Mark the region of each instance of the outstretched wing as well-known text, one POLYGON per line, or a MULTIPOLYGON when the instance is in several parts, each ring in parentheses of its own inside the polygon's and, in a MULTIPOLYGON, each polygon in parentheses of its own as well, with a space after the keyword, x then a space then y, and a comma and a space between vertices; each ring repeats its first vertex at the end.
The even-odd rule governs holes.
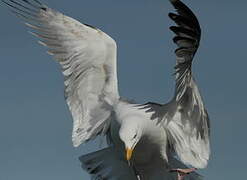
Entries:
POLYGON ((170 102, 164 105, 149 103, 143 107, 149 109, 145 112, 153 112, 152 119, 158 118, 158 122, 163 126, 168 134, 169 140, 171 145, 180 159, 186 164, 188 164, 198 168, 206 167, 210 152, 209 141, 209 118, 197 86, 193 78, 191 68, 192 70, 192 62, 195 54, 199 46, 201 34, 201 31, 199 23, 196 17, 188 7, 179 0, 170 0, 177 11, 177 14, 171 13, 168 16, 178 25, 170 27, 170 28, 176 35, 173 40, 177 44, 178 48, 175 50, 176 58, 175 74, 176 78, 175 96, 170 102))
POLYGON ((74 146, 78 146, 82 143, 93 138, 100 133, 104 134, 108 128, 111 111, 111 107, 119 97, 117 84, 116 67, 116 45, 115 41, 102 31, 89 25, 83 24, 63 14, 49 8, 36 0, 1 0, 10 7, 11 11, 27 22, 26 24, 34 30, 33 34, 41 39, 40 43, 49 49, 49 54, 53 55, 57 62, 61 65, 65 80, 65 97, 68 105, 73 117, 74 122, 73 133, 72 137, 74 146))
POLYGON ((177 154, 183 162, 198 168, 206 167, 210 152, 209 141, 209 118, 197 86, 193 78, 191 69, 194 56, 199 46, 201 35, 201 31, 199 23, 196 17, 188 7, 179 0, 171 0, 172 5, 174 6, 178 14, 170 13, 169 16, 177 25, 170 28, 176 35, 174 41, 178 47, 175 52, 177 61, 175 66, 176 84, 175 97, 166 108, 172 113, 170 121, 164 115, 163 121, 169 121, 166 128, 168 131, 170 136, 170 140, 177 154))

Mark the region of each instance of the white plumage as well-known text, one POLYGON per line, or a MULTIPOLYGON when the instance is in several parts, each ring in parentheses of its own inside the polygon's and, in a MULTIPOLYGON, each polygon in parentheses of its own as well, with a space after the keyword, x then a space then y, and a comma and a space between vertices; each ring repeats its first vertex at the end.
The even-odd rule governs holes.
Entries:
MULTIPOLYGON (((47 47, 49 52, 61 66, 65 81, 65 97, 73 118, 73 130, 72 137, 73 143, 76 147, 85 142, 94 138, 98 135, 107 135, 111 148, 80 157, 83 167, 96 176, 108 179, 116 179, 116 172, 122 171, 128 178, 155 179, 175 178, 167 170, 171 168, 181 168, 182 163, 174 158, 175 153, 182 162, 197 168, 202 168, 206 167, 210 154, 209 141, 209 119, 197 86, 193 78, 191 69, 193 58, 199 46, 201 31, 197 19, 188 7, 178 0, 169 0, 177 10, 178 14, 169 13, 170 18, 178 25, 170 28, 177 36, 173 39, 179 48, 175 52, 177 57, 176 68, 176 92, 174 98, 166 104, 149 103, 142 105, 123 100, 119 97, 117 75, 117 46, 115 41, 102 31, 89 25, 83 24, 48 7, 35 0, 1 0, 19 17, 25 20, 27 25, 34 30, 33 34, 41 39, 39 43, 47 47), (135 149, 132 160, 132 168, 128 167, 124 155, 125 149, 135 149)), ((199 178, 194 174, 191 179, 199 178)))

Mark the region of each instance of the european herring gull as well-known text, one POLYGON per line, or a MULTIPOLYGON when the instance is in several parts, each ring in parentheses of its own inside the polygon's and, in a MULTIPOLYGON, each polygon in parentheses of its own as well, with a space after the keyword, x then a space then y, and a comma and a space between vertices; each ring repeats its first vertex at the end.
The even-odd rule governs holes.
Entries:
POLYGON ((84 168, 96 178, 109 179, 144 179, 155 180, 173 178, 172 171, 176 172, 179 179, 183 179, 187 174, 193 173, 187 177, 194 179, 199 178, 193 170, 206 167, 210 155, 209 134, 209 118, 197 86, 192 75, 192 61, 200 43, 201 31, 197 18, 189 8, 179 0, 170 0, 178 14, 170 13, 169 17, 178 25, 170 28, 176 35, 173 41, 177 44, 175 73, 176 81, 175 94, 171 101, 165 104, 149 103, 139 104, 124 100, 119 96, 117 74, 117 46, 115 40, 99 29, 87 24, 83 24, 50 8, 36 0, 1 0, 8 5, 13 13, 25 21, 27 26, 36 31, 31 33, 41 39, 39 43, 47 47, 49 52, 62 67, 62 72, 65 78, 65 97, 73 118, 73 127, 72 140, 75 148, 99 135, 107 135, 109 147, 100 151, 85 155, 80 158, 84 168), (191 165, 194 168, 188 168, 182 164, 191 165))

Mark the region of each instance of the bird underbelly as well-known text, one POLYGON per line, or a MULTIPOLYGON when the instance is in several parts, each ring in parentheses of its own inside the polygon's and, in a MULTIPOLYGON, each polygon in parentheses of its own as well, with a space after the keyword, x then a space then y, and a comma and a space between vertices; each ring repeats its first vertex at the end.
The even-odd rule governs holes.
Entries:
POLYGON ((143 165, 150 164, 154 158, 162 158, 160 146, 158 144, 154 143, 148 139, 150 138, 145 136, 141 139, 141 140, 136 146, 134 150, 133 157, 133 162, 138 165, 143 165))
POLYGON ((132 162, 137 174, 139 175, 142 180, 151 180, 155 179, 159 180, 164 178, 161 178, 166 175, 167 169, 167 161, 163 158, 161 150, 159 146, 149 142, 144 141, 142 145, 142 143, 136 146, 133 156, 132 162), (157 176, 158 178, 153 178, 157 176))

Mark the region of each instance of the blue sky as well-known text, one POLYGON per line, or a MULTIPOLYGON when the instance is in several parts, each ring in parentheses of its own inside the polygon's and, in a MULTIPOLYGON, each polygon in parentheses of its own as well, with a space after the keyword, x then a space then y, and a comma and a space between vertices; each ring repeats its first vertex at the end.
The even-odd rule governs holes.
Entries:
MULTIPOLYGON (((71 139, 72 119, 64 100, 63 89, 63 77, 57 64, 45 53, 45 49, 36 43, 33 37, 28 34, 25 26, 4 7, 0 7, 0 53, 1 60, 0 73, 0 159, 0 179, 7 180, 44 180, 83 180, 89 179, 86 173, 81 170, 78 157, 85 153, 98 148, 95 142, 76 148, 72 147, 71 139)), ((247 24, 246 20, 247 14, 247 2, 243 0, 235 1, 226 0, 210 1, 184 0, 195 13, 200 21, 203 33, 200 48, 196 56, 193 68, 195 76, 200 88, 211 119, 211 127, 212 153, 211 160, 207 169, 201 171, 206 180, 213 179, 222 180, 245 179, 247 146, 246 139, 246 94, 247 88, 245 70, 247 66, 246 40, 247 24)), ((45 1, 47 5, 81 21, 96 26, 113 37, 118 42, 118 67, 119 87, 121 95, 139 102, 153 101, 164 103, 172 97, 174 89, 173 68, 175 61, 174 51, 175 46, 172 42, 173 35, 167 28, 173 23, 167 18, 167 13, 174 10, 167 0, 127 0, 123 1, 105 0, 73 0, 69 1, 61 0, 45 1)))

